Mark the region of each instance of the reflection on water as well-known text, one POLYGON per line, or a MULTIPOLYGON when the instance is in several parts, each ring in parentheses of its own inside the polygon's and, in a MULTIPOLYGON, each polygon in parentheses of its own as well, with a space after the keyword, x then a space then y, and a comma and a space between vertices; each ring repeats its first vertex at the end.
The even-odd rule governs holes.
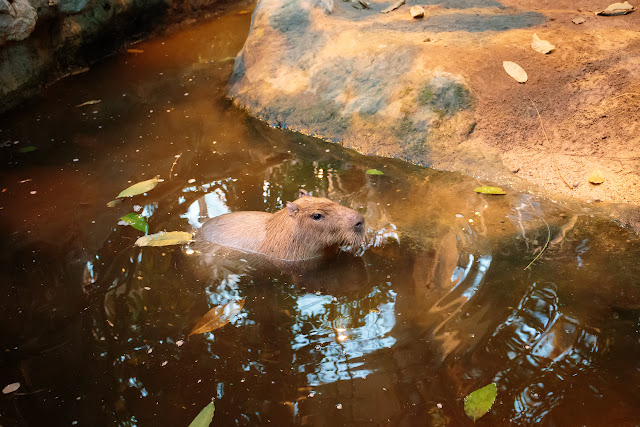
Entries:
POLYGON ((233 63, 218 60, 239 51, 251 17, 234 11, 139 45, 144 54, 119 56, 47 90, 43 97, 0 119, 4 172, 0 179, 0 228, 3 232, 0 326, 2 337, 1 386, 20 381, 20 390, 0 401, 0 425, 71 425, 186 425, 212 397, 216 399, 216 425, 295 424, 334 425, 471 425, 462 408, 464 395, 494 380, 499 387, 498 401, 482 422, 492 425, 633 425, 640 416, 637 387, 640 382, 640 274, 638 237, 582 208, 516 193, 495 197, 474 194, 475 180, 383 159, 362 157, 330 144, 268 128, 234 109, 222 94, 233 63), (138 248, 132 245, 141 232, 116 224, 124 213, 139 212, 148 220, 151 230, 196 230, 205 219, 235 210, 280 210, 302 187, 364 213, 368 229, 367 241, 353 253, 306 265, 267 264, 246 254, 230 256, 207 247, 138 248), (198 320, 214 306, 245 299, 244 308, 231 323, 210 333, 186 337, 198 320), (105 204, 129 184, 158 175, 165 179, 156 189, 108 209, 105 204), (543 247, 550 233, 549 247, 530 269, 524 269, 543 247), (87 109, 74 108, 90 98, 103 100, 87 109), (384 171, 382 177, 364 173, 370 167, 384 171))

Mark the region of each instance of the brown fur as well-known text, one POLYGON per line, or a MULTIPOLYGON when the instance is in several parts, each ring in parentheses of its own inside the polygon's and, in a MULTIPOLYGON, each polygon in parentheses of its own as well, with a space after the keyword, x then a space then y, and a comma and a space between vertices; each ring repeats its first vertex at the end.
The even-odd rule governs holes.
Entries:
POLYGON ((299 261, 318 257, 337 250, 342 245, 358 246, 364 239, 364 217, 357 212, 327 199, 307 196, 302 192, 302 197, 293 202, 288 202, 286 207, 272 214, 263 212, 248 211, 225 214, 208 220, 202 227, 200 234, 204 240, 236 249, 263 254, 278 259, 293 261, 299 261), (318 214, 322 215, 320 219, 314 219, 318 214))

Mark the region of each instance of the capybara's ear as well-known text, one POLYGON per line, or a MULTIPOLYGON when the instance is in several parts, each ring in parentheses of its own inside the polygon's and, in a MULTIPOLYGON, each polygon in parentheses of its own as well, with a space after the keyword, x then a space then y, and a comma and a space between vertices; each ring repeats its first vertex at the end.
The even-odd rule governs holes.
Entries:
POLYGON ((296 216, 299 210, 298 206, 291 202, 287 202, 286 207, 288 214, 292 217, 296 216))
POLYGON ((307 197, 309 196, 309 193, 304 189, 299 189, 298 194, 298 198, 307 197))

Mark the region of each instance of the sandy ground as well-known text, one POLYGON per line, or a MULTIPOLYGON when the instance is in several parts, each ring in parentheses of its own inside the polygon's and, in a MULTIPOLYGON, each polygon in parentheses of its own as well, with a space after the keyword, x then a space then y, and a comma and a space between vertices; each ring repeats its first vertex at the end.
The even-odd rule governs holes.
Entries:
POLYGON ((545 28, 538 31, 540 37, 556 45, 557 50, 547 55, 533 55, 528 48, 532 31, 511 32, 502 49, 493 49, 490 56, 516 62, 528 71, 530 81, 516 87, 503 77, 504 71, 497 60, 471 75, 472 84, 478 95, 476 135, 486 143, 498 149, 507 167, 519 176, 552 191, 584 200, 636 204, 640 202, 640 13, 636 12, 623 16, 609 17, 595 16, 593 12, 607 6, 598 1, 581 2, 579 8, 566 2, 512 2, 514 6, 539 11, 550 19, 545 28), (598 168, 606 179, 601 185, 590 184, 587 177, 598 168), (584 24, 576 25, 571 20, 580 17, 585 18, 584 24), (518 96, 505 96, 514 90, 518 96))

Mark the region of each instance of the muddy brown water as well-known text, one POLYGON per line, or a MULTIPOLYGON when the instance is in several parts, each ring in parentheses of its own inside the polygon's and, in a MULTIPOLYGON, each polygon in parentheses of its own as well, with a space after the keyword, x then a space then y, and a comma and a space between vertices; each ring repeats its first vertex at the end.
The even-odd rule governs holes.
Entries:
POLYGON ((0 425, 105 425, 136 426, 187 425, 213 397, 216 407, 213 425, 472 425, 463 410, 463 396, 493 381, 499 389, 495 405, 479 425, 636 425, 640 420, 638 389, 640 382, 640 240, 632 233, 582 207, 511 191, 505 196, 482 196, 472 190, 481 183, 465 176, 418 168, 392 160, 359 156, 336 145, 266 127, 237 110, 224 98, 226 82, 249 26, 250 15, 235 9, 133 46, 143 53, 124 52, 47 89, 39 98, 0 118, 3 169, 0 198, 2 284, 0 288, 0 386, 20 382, 18 391, 0 396, 0 425), (140 248, 132 246, 142 232, 118 224, 118 218, 137 209, 148 219, 151 231, 196 229, 203 219, 233 210, 279 210, 301 187, 349 206, 365 214, 369 232, 365 246, 304 271, 260 267, 243 258, 219 261, 190 247, 140 248), (210 333, 186 337, 196 323, 210 308, 244 298, 244 308, 229 324, 210 333), (153 190, 111 208, 105 207, 124 187, 158 175, 165 180, 153 190), (550 245, 529 269, 524 270, 544 246, 549 234, 550 245), (385 175, 366 175, 371 167, 385 175), (75 107, 91 99, 102 102, 75 107))

